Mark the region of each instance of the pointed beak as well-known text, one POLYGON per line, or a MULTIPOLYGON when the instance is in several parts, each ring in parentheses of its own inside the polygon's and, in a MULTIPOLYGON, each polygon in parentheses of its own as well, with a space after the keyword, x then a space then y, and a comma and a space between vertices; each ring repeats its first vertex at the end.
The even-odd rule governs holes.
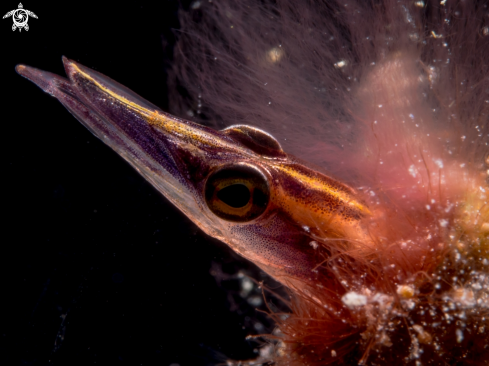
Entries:
POLYGON ((202 169, 202 176, 209 169, 208 162, 213 159, 202 159, 203 154, 214 156, 216 152, 223 149, 227 151, 235 149, 231 139, 218 132, 197 124, 179 119, 167 114, 128 89, 107 77, 75 62, 62 57, 68 79, 45 71, 22 65, 16 67, 17 72, 37 85, 46 92, 58 99, 77 119, 95 135, 107 144, 127 161, 173 203, 192 219, 204 226, 213 225, 203 214, 201 195, 197 190, 195 182, 189 181, 189 159, 193 169, 202 169), (187 161, 183 162, 181 156, 187 156, 187 161))

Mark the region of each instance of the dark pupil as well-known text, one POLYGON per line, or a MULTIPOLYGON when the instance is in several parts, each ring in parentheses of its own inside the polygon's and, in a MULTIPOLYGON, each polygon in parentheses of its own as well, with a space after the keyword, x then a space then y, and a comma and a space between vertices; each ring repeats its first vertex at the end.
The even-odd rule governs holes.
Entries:
POLYGON ((260 207, 266 207, 268 202, 268 198, 266 194, 261 190, 259 189, 255 189, 253 195, 253 203, 256 205, 260 207))
POLYGON ((240 184, 235 184, 226 187, 222 189, 217 192, 217 197, 222 201, 228 205, 234 208, 239 208, 245 206, 249 202, 250 198, 250 192, 248 188, 244 185, 240 184))

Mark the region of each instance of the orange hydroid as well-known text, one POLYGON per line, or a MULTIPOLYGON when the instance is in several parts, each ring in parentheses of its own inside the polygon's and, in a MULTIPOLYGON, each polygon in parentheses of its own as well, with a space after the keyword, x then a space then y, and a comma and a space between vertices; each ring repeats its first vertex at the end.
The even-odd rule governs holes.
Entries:
POLYGON ((489 358, 489 218, 487 173, 489 105, 489 6, 485 1, 302 1, 278 0, 273 2, 250 1, 193 3, 191 12, 181 15, 182 30, 176 49, 172 83, 186 88, 189 98, 172 97, 173 114, 210 121, 220 127, 240 123, 261 127, 275 136, 286 151, 315 164, 355 189, 371 211, 354 232, 337 237, 319 229, 310 244, 317 252, 317 265, 309 280, 290 279, 290 314, 272 314, 277 323, 275 347, 266 360, 281 365, 365 364, 373 365, 414 364, 450 364, 487 365, 489 358))

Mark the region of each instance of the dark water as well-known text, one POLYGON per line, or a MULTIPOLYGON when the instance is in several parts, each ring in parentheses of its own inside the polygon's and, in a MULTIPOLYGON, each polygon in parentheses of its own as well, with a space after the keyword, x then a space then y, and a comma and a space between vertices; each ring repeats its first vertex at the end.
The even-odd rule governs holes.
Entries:
MULTIPOLYGON (((37 14, 38 19, 29 18, 30 31, 12 32, 12 18, 0 21, 2 96, 2 181, 3 203, 1 273, 2 301, 0 320, 0 365, 67 365, 71 364, 134 365, 207 365, 225 361, 227 357, 238 359, 253 357, 257 344, 246 340, 245 336, 270 330, 265 318, 257 315, 253 306, 240 294, 242 281, 234 276, 240 269, 248 270, 255 279, 261 276, 222 244, 200 232, 187 218, 172 206, 126 163, 82 126, 55 100, 15 73, 14 66, 21 63, 64 75, 60 57, 64 55, 111 77, 166 110, 168 106, 165 69, 171 58, 174 39, 172 28, 178 28, 176 1, 140 1, 106 4, 90 1, 75 4, 25 2, 23 7, 37 14)), ((0 11, 4 13, 17 8, 17 2, 3 2, 0 11)))

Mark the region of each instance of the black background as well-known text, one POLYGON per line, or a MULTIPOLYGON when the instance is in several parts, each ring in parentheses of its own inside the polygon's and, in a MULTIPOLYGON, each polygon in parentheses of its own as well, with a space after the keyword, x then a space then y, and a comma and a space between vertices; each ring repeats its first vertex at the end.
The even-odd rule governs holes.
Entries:
MULTIPOLYGON (((259 281, 261 274, 218 241, 208 237, 148 184, 126 163, 80 124, 54 99, 14 72, 15 65, 21 63, 64 75, 61 59, 62 54, 109 76, 163 109, 168 110, 166 74, 174 43, 174 30, 178 28, 178 1, 142 1, 121 3, 25 1, 22 6, 38 15, 38 19, 29 18, 29 31, 12 31, 12 18, 0 21, 2 95, 1 102, 3 219, 2 223, 1 266, 0 365, 71 365, 75 364, 130 365, 211 365, 221 363, 228 359, 243 359, 255 356, 257 342, 244 340, 246 336, 272 330, 265 316, 261 315, 239 294, 241 282, 235 275, 242 269, 259 281)), ((17 1, 3 1, 0 10, 2 15, 18 7, 17 1)))

